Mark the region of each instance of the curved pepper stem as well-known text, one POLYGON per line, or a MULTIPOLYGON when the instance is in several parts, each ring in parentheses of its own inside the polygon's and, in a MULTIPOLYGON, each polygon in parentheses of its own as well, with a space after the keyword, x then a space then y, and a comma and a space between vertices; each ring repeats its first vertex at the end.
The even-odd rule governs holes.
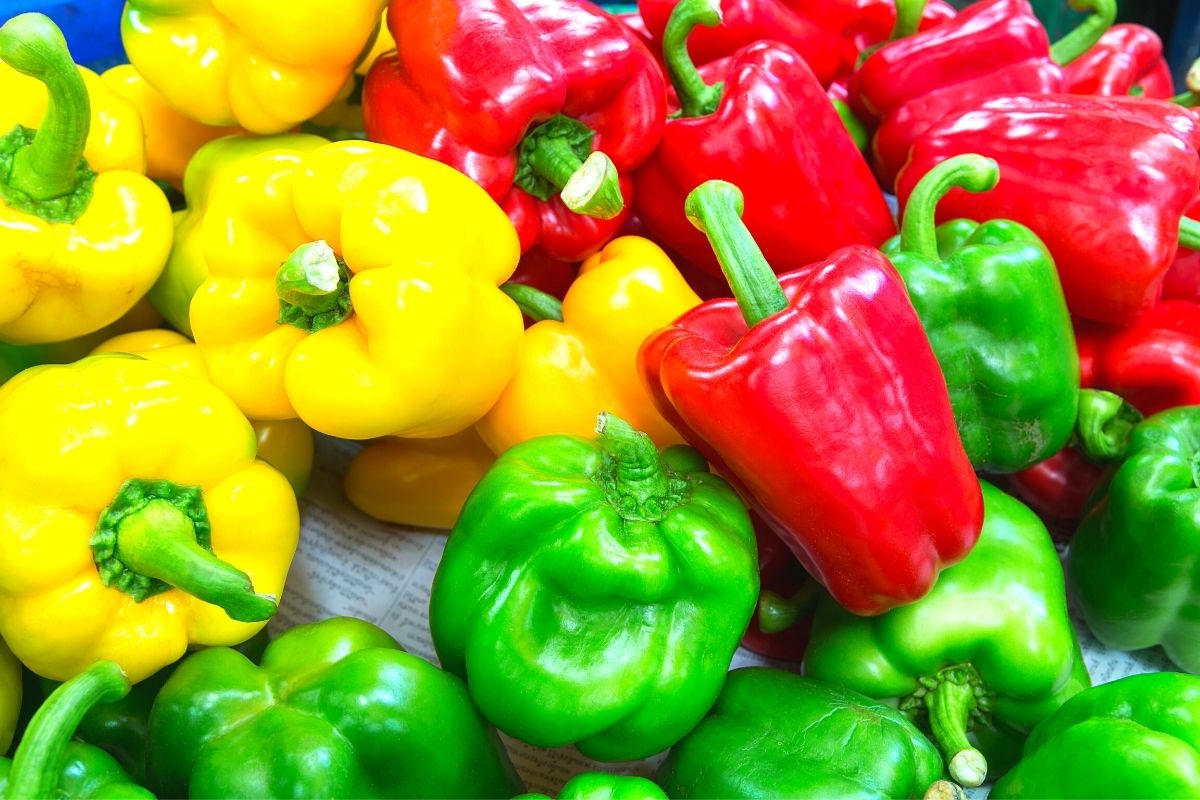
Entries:
POLYGON ((815 608, 818 598, 818 584, 814 581, 810 581, 790 597, 786 598, 770 590, 761 590, 757 612, 759 629, 765 634, 775 634, 789 629, 797 624, 815 608))
POLYGON ((130 690, 130 683, 122 669, 113 661, 101 660, 61 685, 49 696, 32 718, 14 755, 5 797, 13 798, 40 798, 55 797, 65 764, 66 748, 83 717, 97 704, 114 702, 126 696, 130 690))
POLYGON ((610 460, 597 476, 597 481, 626 520, 660 521, 668 510, 682 503, 688 484, 686 480, 666 468, 652 439, 646 434, 635 429, 625 421, 607 412, 601 412, 598 418, 596 430, 603 445, 610 455, 610 460))
POLYGON ((896 0, 895 4, 896 12, 896 22, 889 40, 894 41, 914 34, 918 31, 927 0, 896 0))
POLYGON ((526 284, 511 282, 506 282, 498 288, 515 302, 524 315, 537 322, 548 320, 561 322, 563 318, 562 311, 562 302, 551 295, 526 284))
POLYGON ((535 128, 526 135, 521 144, 514 184, 541 200, 546 200, 556 191, 566 207, 576 213, 600 219, 612 219, 624 210, 624 201, 616 168, 611 159, 603 152, 591 152, 596 133, 579 121, 560 114, 535 128))
POLYGON ((1051 59, 1060 66, 1065 66, 1082 55, 1098 42, 1115 21, 1117 12, 1117 0, 1071 0, 1071 6, 1078 11, 1092 11, 1083 22, 1052 45, 1050 49, 1051 59))
POLYGON ((787 307, 787 300, 778 279, 741 218, 744 208, 743 195, 739 188, 725 181, 709 180, 690 192, 685 200, 685 212, 690 222, 707 236, 749 328, 787 307))
POLYGON ((922 177, 911 194, 904 210, 901 232, 901 250, 932 259, 939 259, 936 234, 936 208, 941 199, 953 188, 958 187, 974 193, 989 191, 996 186, 999 179, 999 169, 996 160, 975 154, 963 154, 948 159, 938 164, 922 177))
POLYGON ((280 301, 278 324, 289 324, 311 333, 338 324, 346 319, 353 311, 349 287, 350 278, 347 266, 324 240, 318 240, 298 246, 281 265, 276 274, 276 293, 280 301))
POLYGON ((1180 225, 1178 237, 1180 247, 1191 250, 1200 250, 1200 222, 1187 217, 1182 217, 1180 221, 1180 225))
POLYGON ((1075 435, 1077 445, 1089 459, 1102 463, 1120 460, 1126 452, 1130 435, 1143 416, 1139 411, 1121 397, 1111 392, 1084 388, 1080 393, 1075 435))
POLYGON ((687 51, 687 40, 694 28, 698 25, 713 27, 724 24, 719 0, 680 0, 672 11, 663 35, 663 58, 667 68, 668 77, 676 91, 683 117, 696 117, 711 114, 718 108, 723 92, 723 83, 710 85, 705 82, 687 51))
POLYGON ((927 712, 933 741, 938 744, 948 760, 948 771, 955 782, 969 788, 978 787, 987 777, 987 763, 982 753, 970 744, 966 734, 973 718, 985 719, 990 712, 992 696, 987 692, 976 669, 971 664, 961 664, 943 668, 934 676, 920 678, 920 688, 901 703, 901 710, 911 714, 923 710, 927 712))

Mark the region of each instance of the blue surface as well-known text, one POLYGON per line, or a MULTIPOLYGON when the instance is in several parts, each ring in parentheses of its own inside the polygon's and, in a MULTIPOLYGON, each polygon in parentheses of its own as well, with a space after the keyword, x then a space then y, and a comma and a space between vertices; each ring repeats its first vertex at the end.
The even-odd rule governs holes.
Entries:
POLYGON ((0 0, 0 22, 23 12, 37 11, 46 14, 62 29, 74 60, 99 71, 117 63, 126 61, 120 37, 120 18, 124 0, 42 0, 36 3, 25 0, 0 0))

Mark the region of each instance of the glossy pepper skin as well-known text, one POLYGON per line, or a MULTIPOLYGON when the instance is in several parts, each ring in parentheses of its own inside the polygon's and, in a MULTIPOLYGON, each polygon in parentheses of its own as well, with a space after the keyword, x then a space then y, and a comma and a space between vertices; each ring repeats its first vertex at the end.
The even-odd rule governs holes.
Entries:
POLYGON ((731 671, 714 707, 700 724, 672 748, 655 777, 670 798, 750 798, 783 797, 810 800, 825 798, 919 798, 942 774, 942 763, 936 748, 898 711, 852 691, 782 671, 765 668, 744 668, 731 671))
POLYGON ((608 411, 649 435, 660 446, 683 443, 683 439, 659 413, 639 374, 637 352, 647 336, 701 303, 699 299, 662 249, 647 239, 631 236, 618 238, 584 262, 556 313, 527 329, 519 369, 494 406, 476 425, 477 431, 497 455, 528 439, 551 434, 587 436, 594 430, 597 413, 608 411))
POLYGON ((1072 93, 1114 96, 1136 94, 1149 98, 1168 99, 1175 94, 1170 70, 1164 58, 1162 41, 1152 29, 1137 24, 1116 24, 1104 33, 1096 44, 1064 67, 1067 90, 1072 93))
POLYGON ((1053 797, 1068 800, 1088 798, 1122 798, 1144 800, 1163 798, 1193 798, 1200 795, 1200 777, 1195 766, 1200 756, 1200 677, 1170 672, 1131 675, 1078 694, 1035 729, 1027 741, 1022 761, 995 784, 989 797, 1016 800, 1053 797))
POLYGON ((830 88, 839 84, 845 89, 851 76, 866 55, 891 40, 913 35, 918 31, 926 31, 954 18, 958 12, 955 7, 944 0, 933 0, 923 3, 903 2, 905 15, 898 18, 896 0, 850 0, 854 10, 842 34, 843 56, 838 76, 830 88), (911 16, 917 5, 922 6, 915 30, 911 16))
POLYGON ((523 333, 520 311, 497 287, 514 271, 519 254, 516 236, 504 213, 469 178, 435 161, 371 142, 335 142, 313 150, 271 151, 238 162, 215 177, 201 233, 202 249, 210 273, 189 306, 192 331, 215 384, 255 420, 299 418, 313 429, 341 438, 366 439, 392 434, 423 438, 453 435, 476 422, 497 399, 517 368, 523 333))
MULTIPOLYGON (((893 703, 915 719, 923 719, 946 755, 951 777, 965 786, 979 786, 1005 740, 1018 741, 1069 698, 1091 684, 1067 612, 1063 572, 1053 543, 1040 519, 1018 501, 984 482, 984 525, 977 545, 963 561, 945 570, 932 590, 920 601, 871 619, 853 616, 828 599, 819 606, 804 664, 805 674, 893 703), (967 732, 975 732, 975 742, 968 741, 967 732)), ((996 764, 1001 774, 1008 765, 996 764)))
POLYGON ((0 755, 6 753, 11 745, 21 706, 23 693, 22 684, 22 668, 20 663, 12 653, 2 639, 0 639, 0 755))
POLYGON ((67 679, 100 657, 115 660, 136 683, 179 658, 190 644, 229 645, 251 638, 274 612, 298 540, 299 520, 294 493, 282 475, 256 458, 255 435, 246 419, 219 390, 152 361, 124 355, 100 355, 69 365, 29 369, 0 388, 0 501, 7 512, 0 520, 0 558, 8 567, 0 577, 0 633, 18 657, 38 675, 58 680, 67 679))
POLYGON ((0 341, 16 344, 55 342, 87 334, 117 320, 134 305, 158 277, 171 246, 170 209, 161 191, 144 176, 145 153, 137 110, 108 90, 96 75, 75 67, 60 31, 42 14, 21 14, 7 21, 0 32, 0 95, 5 98, 0 115, 0 293, 0 341))
POLYGON ((1099 97, 1076 95, 1017 96, 992 98, 971 109, 945 117, 916 140, 910 158, 897 181, 897 195, 903 204, 920 178, 936 164, 961 153, 978 153, 997 160, 1003 178, 994 190, 978 196, 955 189, 939 203, 938 218, 1009 219, 1029 227, 1046 245, 1054 260, 1072 316, 1115 324, 1128 324, 1157 300, 1162 280, 1178 249, 1183 213, 1195 200, 1200 173, 1200 126, 1190 111, 1167 102, 1128 97, 1099 97))
POLYGON ((213 648, 192 654, 178 667, 160 693, 151 714, 148 762, 152 785, 163 797, 358 797, 363 798, 510 797, 523 789, 498 737, 472 705, 466 688, 458 678, 407 652, 383 630, 357 619, 338 617, 288 630, 268 645, 258 665, 233 649, 213 648))
POLYGON ((707 85, 687 56, 688 33, 698 24, 717 25, 721 18, 716 4, 705 0, 684 0, 676 6, 676 17, 665 47, 669 74, 682 104, 683 116, 668 120, 660 147, 636 176, 635 209, 651 237, 692 264, 719 278, 721 270, 704 236, 695 230, 683 212, 686 195, 707 179, 739 181, 747 199, 746 223, 776 272, 786 272, 825 257, 838 248, 854 244, 877 246, 897 231, 889 208, 867 165, 815 76, 796 51, 777 42, 758 42, 738 51, 731 61, 723 84, 707 85), (820 225, 797 225, 796 219, 822 220, 820 225))
POLYGON ((615 235, 629 213, 630 173, 648 157, 660 140, 665 115, 664 82, 653 56, 629 28, 602 9, 581 0, 414 0, 389 6, 388 23, 397 46, 396 52, 381 57, 370 70, 363 92, 367 136, 441 161, 471 176, 505 209, 518 232, 523 251, 537 244, 552 258, 571 261, 587 257, 615 235))
POLYGON ((1065 445, 1075 425, 1079 387, 1079 366, 1072 326, 1055 267, 1040 240, 1025 226, 1006 220, 973 221, 959 218, 934 228, 935 209, 940 198, 955 186, 974 193, 990 191, 1001 177, 994 161, 977 155, 962 155, 938 164, 924 177, 906 204, 902 234, 881 247, 902 277, 945 375, 959 432, 972 465, 979 470, 1004 473, 1020 470, 1047 458, 1065 445))
POLYGON ((1200 636, 1194 611, 1200 604, 1200 594, 1195 590, 1193 576, 1200 554, 1200 501, 1196 497, 1196 465, 1200 457, 1200 407, 1188 406, 1167 410, 1146 419, 1132 430, 1124 456, 1108 483, 1101 488, 1073 538, 1067 561, 1070 585, 1089 627, 1101 642, 1116 649, 1131 650, 1162 644, 1167 655, 1187 672, 1200 672, 1200 636))
POLYGON ((709 473, 702 457, 689 447, 672 447, 659 453, 650 438, 607 414, 601 416, 599 441, 559 435, 530 440, 506 451, 475 489, 451 533, 433 583, 430 605, 430 627, 441 664, 466 679, 475 703, 500 730, 538 747, 574 745, 589 758, 610 761, 642 759, 669 747, 702 718, 718 694, 757 597, 758 584, 752 527, 743 505, 727 482, 709 473))
POLYGON ((237 125, 256 134, 280 133, 311 117, 325 108, 350 76, 373 39, 386 0, 350 0, 333 4, 312 0, 233 2, 226 0, 128 0, 121 21, 122 40, 131 63, 173 107, 203 124, 215 126, 237 125))
MULTIPOLYGON (((667 800, 667 796, 657 784, 645 778, 637 776, 616 775, 599 772, 590 772, 576 775, 567 782, 558 793, 557 800, 667 800)), ((550 800, 548 795, 533 793, 518 796, 515 800, 550 800)))
POLYGON ((732 476, 813 577, 855 614, 876 614, 918 599, 928 591, 942 568, 966 556, 978 535, 983 516, 978 484, 959 438, 944 377, 899 275, 879 251, 860 247, 843 248, 825 260, 775 278, 739 218, 742 199, 734 186, 715 181, 702 186, 688 198, 688 213, 711 237, 737 298, 707 301, 646 340, 640 355, 644 376, 663 415, 724 474, 732 476))

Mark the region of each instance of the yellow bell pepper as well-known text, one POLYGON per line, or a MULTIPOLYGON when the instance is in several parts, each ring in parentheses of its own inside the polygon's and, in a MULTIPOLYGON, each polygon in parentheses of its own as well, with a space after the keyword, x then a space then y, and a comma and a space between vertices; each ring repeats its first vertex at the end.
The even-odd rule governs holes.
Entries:
POLYGON ((0 68, 0 132, 0 197, 0 341, 22 345, 58 341, 89 333, 117 320, 141 298, 160 273, 171 245, 170 209, 164 194, 139 172, 145 168, 141 125, 135 108, 109 91, 96 74, 75 67, 59 29, 41 14, 21 14, 0 27, 0 57, 7 65, 0 68))
MULTIPOLYGON (((269 421, 249 420, 255 431, 257 442, 257 457, 284 474, 298 497, 304 493, 311 475, 314 455, 313 435, 310 429, 298 419, 269 421)), ((130 332, 113 337, 97 346, 93 353, 128 353, 156 361, 197 379, 207 382, 211 381, 197 345, 185 336, 174 331, 159 328, 130 332)))
POLYGON ((122 38, 130 62, 174 107, 203 124, 219 126, 237 125, 258 134, 280 133, 317 114, 333 100, 361 59, 376 32, 385 0, 128 0, 122 17, 122 38))
POLYGON ((23 689, 21 664, 11 652, 4 641, 0 638, 0 756, 6 753, 11 745, 21 706, 23 689))
POLYGON ((529 308, 526 313, 538 321, 526 331, 526 342, 518 372, 492 409, 476 425, 483 439, 497 455, 526 440, 551 433, 592 437, 599 412, 608 411, 650 435, 659 448, 684 441, 656 409, 641 380, 637 364, 637 352, 647 336, 701 302, 661 248, 644 238, 629 236, 616 239, 585 261, 558 309, 548 313, 529 308))
POLYGON ((495 456, 473 428, 450 437, 437 439, 404 439, 389 437, 369 443, 351 462, 344 480, 346 494, 354 506, 375 519, 410 526, 443 529, 452 528, 468 495, 495 461, 495 456))
POLYGON ((144 130, 145 172, 152 179, 165 181, 177 188, 181 188, 185 170, 192 157, 200 147, 212 140, 240 132, 236 127, 206 125, 180 113, 128 63, 107 69, 100 77, 111 90, 132 105, 138 113, 144 130))
POLYGON ((65 681, 102 657, 116 661, 135 683, 180 658, 189 645, 234 645, 254 635, 275 612, 298 540, 299 516, 295 497, 284 476, 255 457, 255 432, 233 403, 214 387, 152 361, 125 355, 98 355, 64 366, 40 366, 25 371, 0 388, 0 605, 0 635, 31 670, 44 677, 65 681))
POLYGON ((192 300, 189 321, 213 380, 253 419, 299 418, 317 431, 347 439, 366 439, 389 435, 425 438, 449 436, 475 423, 493 404, 516 369, 523 340, 520 309, 497 288, 515 269, 520 251, 516 233, 506 215, 475 182, 444 164, 381 144, 339 141, 285 160, 277 151, 243 161, 219 175, 212 187, 202 233, 204 257, 211 274, 192 300))

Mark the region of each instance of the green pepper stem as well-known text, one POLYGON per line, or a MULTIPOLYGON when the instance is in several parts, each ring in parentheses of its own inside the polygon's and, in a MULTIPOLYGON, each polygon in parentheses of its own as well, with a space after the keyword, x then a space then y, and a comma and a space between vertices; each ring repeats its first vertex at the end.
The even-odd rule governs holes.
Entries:
POLYGON ((1184 107, 1195 107, 1200 105, 1200 58, 1193 62, 1186 75, 1185 80, 1186 90, 1170 99, 1171 102, 1184 107))
POLYGON ((125 517, 119 524, 116 550, 118 556, 133 572, 163 581, 203 601, 222 607, 231 619, 243 622, 258 622, 271 618, 277 610, 276 598, 255 593, 250 579, 244 572, 221 560, 198 544, 192 520, 167 500, 155 499, 136 512, 125 517))
POLYGON ((1111 392, 1091 389, 1082 389, 1079 394, 1079 403, 1076 427, 1076 444, 1089 459, 1100 462, 1112 462, 1124 457, 1132 431, 1144 417, 1139 411, 1121 397, 1111 392))
POLYGON ((765 634, 779 633, 793 627, 815 607, 818 597, 818 584, 814 581, 807 581, 804 586, 790 597, 786 598, 773 591, 764 589, 760 592, 758 608, 758 628, 765 634))
POLYGON ((549 320, 562 322, 562 302, 551 295, 526 284, 511 282, 506 282, 498 288, 517 304, 524 315, 537 322, 549 320))
POLYGON ((896 0, 895 4, 896 12, 896 22, 889 40, 894 41, 914 34, 918 31, 926 2, 926 0, 896 0))
POLYGON ((692 225, 706 235, 749 327, 787 308, 787 298, 775 274, 741 218, 744 209, 743 196, 739 188, 725 181, 709 180, 690 192, 685 200, 685 213, 692 225))
POLYGON ((968 800, 968 796, 962 787, 950 781, 941 779, 930 785, 923 796, 923 800, 968 800))
POLYGON ((67 746, 84 716, 97 704, 114 702, 126 696, 130 689, 130 683, 122 669, 114 662, 103 659, 61 685, 52 693, 33 716, 14 755, 5 796, 9 798, 55 798, 57 785, 62 776, 67 746))
POLYGON ((659 522, 668 511, 684 501, 690 484, 687 479, 666 468, 654 443, 647 434, 637 431, 625 421, 607 412, 599 414, 596 430, 608 457, 593 476, 603 488, 610 502, 625 520, 659 522))
POLYGON ((719 83, 711 85, 705 82, 687 50, 687 41, 693 29, 698 25, 713 27, 723 24, 719 0, 680 0, 672 11, 663 35, 663 58, 667 68, 667 74, 676 92, 683 117, 696 117, 711 114, 718 108, 723 92, 723 84, 719 83))
POLYGON ((1051 59, 1061 66, 1065 66, 1083 54, 1098 42, 1115 21, 1117 12, 1117 0, 1071 0, 1071 6, 1079 11, 1092 11, 1078 26, 1052 45, 1050 49, 1051 59))
POLYGON ((595 151, 585 160, 581 159, 567 139, 557 136, 542 136, 536 138, 532 147, 522 152, 522 156, 535 174, 549 182, 559 193, 565 205, 573 212, 601 219, 610 219, 621 213, 624 203, 615 166, 607 155, 595 151))
POLYGON ((936 165, 922 177, 911 194, 905 207, 901 232, 901 250, 935 260, 939 257, 936 234, 936 208, 941 199, 954 187, 959 187, 973 193, 985 192, 994 188, 999 179, 999 169, 996 160, 975 154, 963 154, 948 159, 936 165))
POLYGON ((856 147, 860 151, 865 151, 870 143, 870 136, 865 126, 845 101, 833 98, 832 103, 840 118, 843 125, 849 134, 856 147))
POLYGON ((1179 235, 1178 233, 1179 246, 1189 250, 1200 250, 1200 222, 1187 217, 1182 217, 1180 220, 1179 235))
POLYGON ((37 13, 24 13, 10 19, 0 29, 0 59, 16 70, 45 84, 48 92, 48 105, 33 142, 15 153, 8 184, 37 200, 48 200, 68 194, 75 189, 79 167, 90 128, 90 100, 82 77, 70 54, 61 31, 47 16, 37 13))
POLYGON ((353 312, 350 293, 348 269, 324 239, 299 245, 280 266, 276 273, 275 287, 280 304, 279 324, 289 324, 311 333, 341 323, 353 312))
POLYGON ((986 760, 982 753, 971 745, 966 735, 968 723, 976 704, 975 686, 969 681, 960 683, 944 678, 925 698, 929 713, 929 724, 934 739, 949 759, 948 770, 952 778, 961 785, 971 788, 981 785, 986 778, 987 770, 986 760))

